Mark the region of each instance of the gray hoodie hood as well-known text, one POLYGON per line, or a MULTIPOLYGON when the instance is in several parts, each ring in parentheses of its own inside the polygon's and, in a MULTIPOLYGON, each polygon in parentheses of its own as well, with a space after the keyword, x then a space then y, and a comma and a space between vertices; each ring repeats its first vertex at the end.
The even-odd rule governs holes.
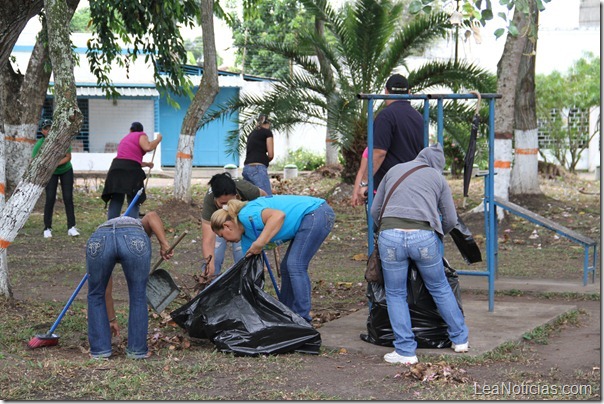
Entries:
POLYGON ((445 158, 443 149, 441 143, 436 144, 422 149, 414 161, 424 163, 437 170, 440 172, 442 172, 445 166, 445 158))

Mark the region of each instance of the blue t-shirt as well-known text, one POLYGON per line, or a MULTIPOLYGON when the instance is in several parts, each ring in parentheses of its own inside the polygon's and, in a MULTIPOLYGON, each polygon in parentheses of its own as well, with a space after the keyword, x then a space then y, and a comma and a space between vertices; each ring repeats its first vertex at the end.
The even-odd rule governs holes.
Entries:
POLYGON ((293 195, 276 195, 274 196, 260 197, 247 203, 241 210, 238 215, 238 219, 244 228, 241 243, 243 254, 245 254, 252 244, 257 238, 250 221, 250 217, 253 221, 257 232, 259 235, 265 227, 261 216, 263 210, 267 208, 279 210, 285 213, 284 223, 279 231, 270 241, 277 244, 281 244, 294 238, 302 220, 305 215, 312 212, 325 202, 323 199, 309 196, 293 195))

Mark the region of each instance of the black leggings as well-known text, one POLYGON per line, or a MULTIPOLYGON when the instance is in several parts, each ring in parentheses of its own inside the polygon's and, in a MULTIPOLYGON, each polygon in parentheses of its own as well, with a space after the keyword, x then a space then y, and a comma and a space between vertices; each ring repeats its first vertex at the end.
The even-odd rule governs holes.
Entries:
POLYGON ((52 218, 59 180, 61 183, 62 196, 65 207, 67 222, 67 228, 75 227, 76 223, 74 211, 73 194, 74 176, 73 169, 71 169, 60 175, 53 174, 45 189, 46 193, 46 198, 44 210, 44 221, 45 229, 48 229, 52 227, 52 218))

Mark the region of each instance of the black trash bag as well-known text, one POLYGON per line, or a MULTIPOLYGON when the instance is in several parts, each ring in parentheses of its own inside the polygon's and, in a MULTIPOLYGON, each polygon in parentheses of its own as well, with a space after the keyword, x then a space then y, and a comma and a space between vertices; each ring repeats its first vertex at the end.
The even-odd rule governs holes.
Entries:
POLYGON ((308 322, 263 290, 264 283, 263 262, 260 254, 241 260, 216 279, 193 299, 171 313, 172 319, 188 332, 189 336, 196 338, 208 338, 222 352, 229 352, 244 356, 256 356, 262 354, 278 354, 292 352, 318 354, 321 344, 321 335, 308 322))
MULTIPOLYGON (((447 326, 441 316, 414 263, 412 261, 408 273, 407 289, 408 293, 407 299, 412 323, 412 329, 419 348, 447 348, 451 346, 451 342, 448 336, 447 326)), ((384 286, 376 283, 368 283, 367 296, 371 306, 369 315, 367 319, 367 334, 360 334, 361 339, 367 342, 383 346, 393 346, 394 336, 388 314, 384 286)), ((458 304, 463 313, 458 275, 454 269, 449 266, 447 260, 443 258, 446 276, 456 298, 458 304)))
POLYGON ((464 260, 469 264, 470 264, 482 261, 481 252, 473 237, 471 232, 463 222, 461 218, 458 216, 458 221, 454 229, 449 233, 460 252, 464 260))

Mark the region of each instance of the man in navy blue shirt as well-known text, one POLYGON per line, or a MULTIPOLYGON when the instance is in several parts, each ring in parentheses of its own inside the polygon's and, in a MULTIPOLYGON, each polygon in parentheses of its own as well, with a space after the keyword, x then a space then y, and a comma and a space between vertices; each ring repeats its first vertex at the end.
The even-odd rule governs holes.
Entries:
MULTIPOLYGON (((395 165, 413 160, 424 147, 424 123, 422 115, 410 105, 410 101, 399 99, 384 100, 386 106, 377 116, 374 122, 373 132, 374 136, 373 157, 374 190, 375 191, 387 171, 395 165)), ((407 78, 399 74, 394 74, 386 82, 386 94, 409 94, 409 86, 407 78)), ((365 199, 364 195, 367 189, 367 176, 366 174, 359 190, 359 196, 365 199)))

